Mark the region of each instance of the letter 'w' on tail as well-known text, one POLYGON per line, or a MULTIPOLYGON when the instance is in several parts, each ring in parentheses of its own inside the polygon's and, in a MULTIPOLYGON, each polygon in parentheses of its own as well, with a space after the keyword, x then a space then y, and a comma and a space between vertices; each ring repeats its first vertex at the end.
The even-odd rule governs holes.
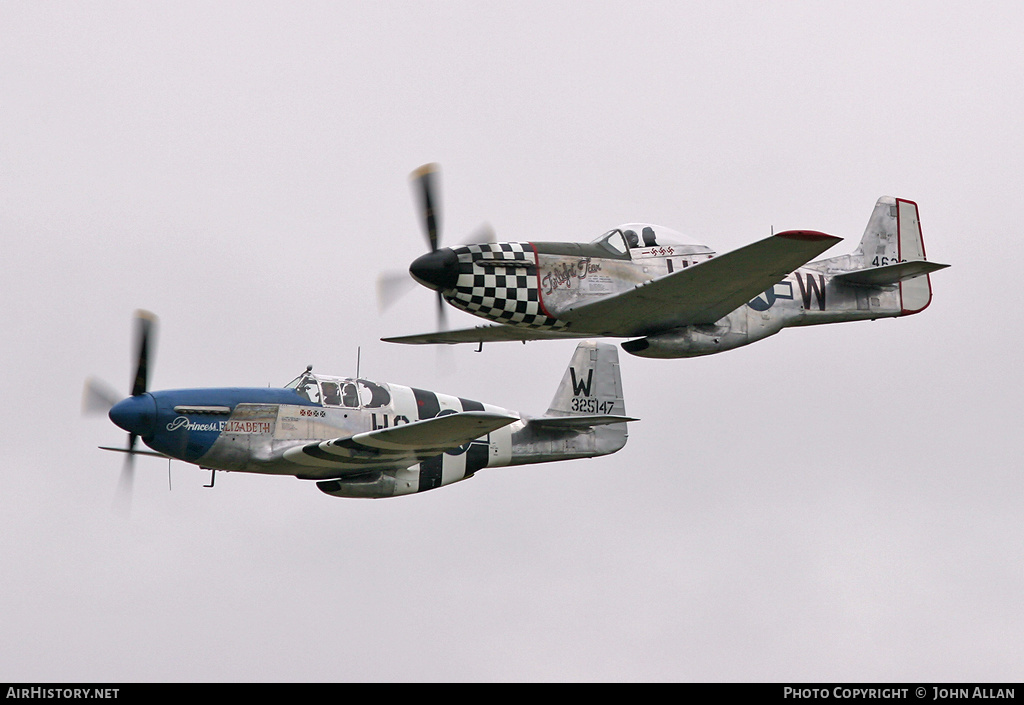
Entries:
POLYGON ((839 276, 849 283, 871 286, 899 285, 902 315, 918 313, 928 306, 932 296, 929 273, 948 266, 927 262, 925 252, 917 204, 912 201, 884 196, 878 199, 859 246, 852 256, 854 270, 839 276))
POLYGON ((586 379, 584 380, 577 380, 575 370, 576 369, 570 366, 569 370, 572 380, 573 394, 578 396, 582 391, 584 396, 590 396, 593 377, 593 368, 588 369, 586 379))
POLYGON ((547 412, 547 416, 586 415, 602 414, 606 415, 625 416, 624 404, 617 349, 613 344, 585 340, 578 345, 547 412))

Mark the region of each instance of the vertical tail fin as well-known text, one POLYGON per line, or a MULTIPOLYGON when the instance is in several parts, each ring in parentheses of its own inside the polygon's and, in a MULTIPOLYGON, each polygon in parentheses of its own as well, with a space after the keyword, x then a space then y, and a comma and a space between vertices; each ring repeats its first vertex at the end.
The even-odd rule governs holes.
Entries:
POLYGON ((513 449, 512 464, 561 460, 572 458, 601 456, 616 452, 624 446, 628 438, 627 423, 636 419, 625 415, 621 381, 619 371, 617 348, 611 344, 586 341, 578 345, 547 412, 544 416, 527 419, 526 427, 516 433, 518 443, 513 449))
MULTIPOLYGON (((852 256, 856 266, 863 269, 884 267, 913 262, 924 262, 926 258, 917 205, 914 201, 884 196, 877 201, 859 246, 852 256)), ((928 306, 932 295, 929 276, 925 273, 906 278, 906 274, 899 278, 899 285, 902 315, 917 313, 928 306)), ((909 273, 908 267, 902 267, 909 273)))
POLYGON ((617 350, 614 345, 593 341, 586 341, 579 344, 546 413, 546 417, 569 416, 592 416, 596 415, 626 417, 617 350))

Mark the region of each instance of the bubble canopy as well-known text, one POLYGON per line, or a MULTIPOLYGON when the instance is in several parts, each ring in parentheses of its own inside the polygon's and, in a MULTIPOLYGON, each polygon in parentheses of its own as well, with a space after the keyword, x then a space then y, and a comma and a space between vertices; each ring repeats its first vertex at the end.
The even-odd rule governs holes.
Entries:
POLYGON ((299 396, 308 401, 318 404, 330 406, 342 406, 350 408, 366 407, 371 408, 386 406, 391 403, 391 396, 388 385, 376 383, 368 380, 314 375, 309 370, 290 382, 285 388, 294 389, 299 396))
POLYGON ((629 250, 646 248, 671 246, 678 252, 711 252, 710 248, 700 245, 686 244, 684 237, 679 232, 667 227, 648 223, 628 223, 619 226, 605 233, 596 239, 592 243, 619 255, 626 254, 629 250))

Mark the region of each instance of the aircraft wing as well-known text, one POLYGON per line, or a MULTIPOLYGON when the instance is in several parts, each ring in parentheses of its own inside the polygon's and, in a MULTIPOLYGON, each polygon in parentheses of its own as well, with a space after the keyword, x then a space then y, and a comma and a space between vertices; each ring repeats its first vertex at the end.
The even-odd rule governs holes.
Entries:
POLYGON ((469 411, 446 415, 320 442, 315 442, 289 449, 284 454, 285 459, 302 465, 334 468, 361 472, 381 467, 397 468, 410 466, 421 460, 461 446, 489 433, 519 420, 518 416, 481 411, 469 411))
POLYGON ((713 323, 764 291, 841 240, 837 237, 813 231, 786 231, 665 276, 639 285, 628 291, 591 302, 578 304, 556 315, 578 329, 619 336, 647 335, 678 326, 713 323))
POLYGON ((381 341, 408 344, 447 344, 542 340, 592 337, 588 334, 577 334, 520 327, 508 325, 485 325, 471 328, 395 337, 382 338, 381 341))
POLYGON ((171 457, 163 453, 153 451, 122 448, 112 447, 100 446, 97 448, 104 450, 123 453, 130 455, 143 455, 167 459, 171 459, 171 457))

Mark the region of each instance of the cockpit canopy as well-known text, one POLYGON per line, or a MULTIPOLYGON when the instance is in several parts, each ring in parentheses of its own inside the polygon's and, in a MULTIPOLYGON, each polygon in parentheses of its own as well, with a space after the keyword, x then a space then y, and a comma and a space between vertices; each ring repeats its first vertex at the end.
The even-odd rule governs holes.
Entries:
POLYGON ((307 371, 286 385, 286 388, 294 389, 299 396, 311 402, 327 406, 336 406, 348 408, 378 408, 391 404, 391 394, 386 385, 363 379, 339 378, 313 374, 307 371))
POLYGON ((710 249, 704 246, 684 244, 680 233, 664 226, 644 223, 628 223, 620 226, 604 234, 592 242, 619 256, 625 255, 632 250, 650 250, 650 248, 671 248, 674 254, 692 254, 711 253, 710 249))

